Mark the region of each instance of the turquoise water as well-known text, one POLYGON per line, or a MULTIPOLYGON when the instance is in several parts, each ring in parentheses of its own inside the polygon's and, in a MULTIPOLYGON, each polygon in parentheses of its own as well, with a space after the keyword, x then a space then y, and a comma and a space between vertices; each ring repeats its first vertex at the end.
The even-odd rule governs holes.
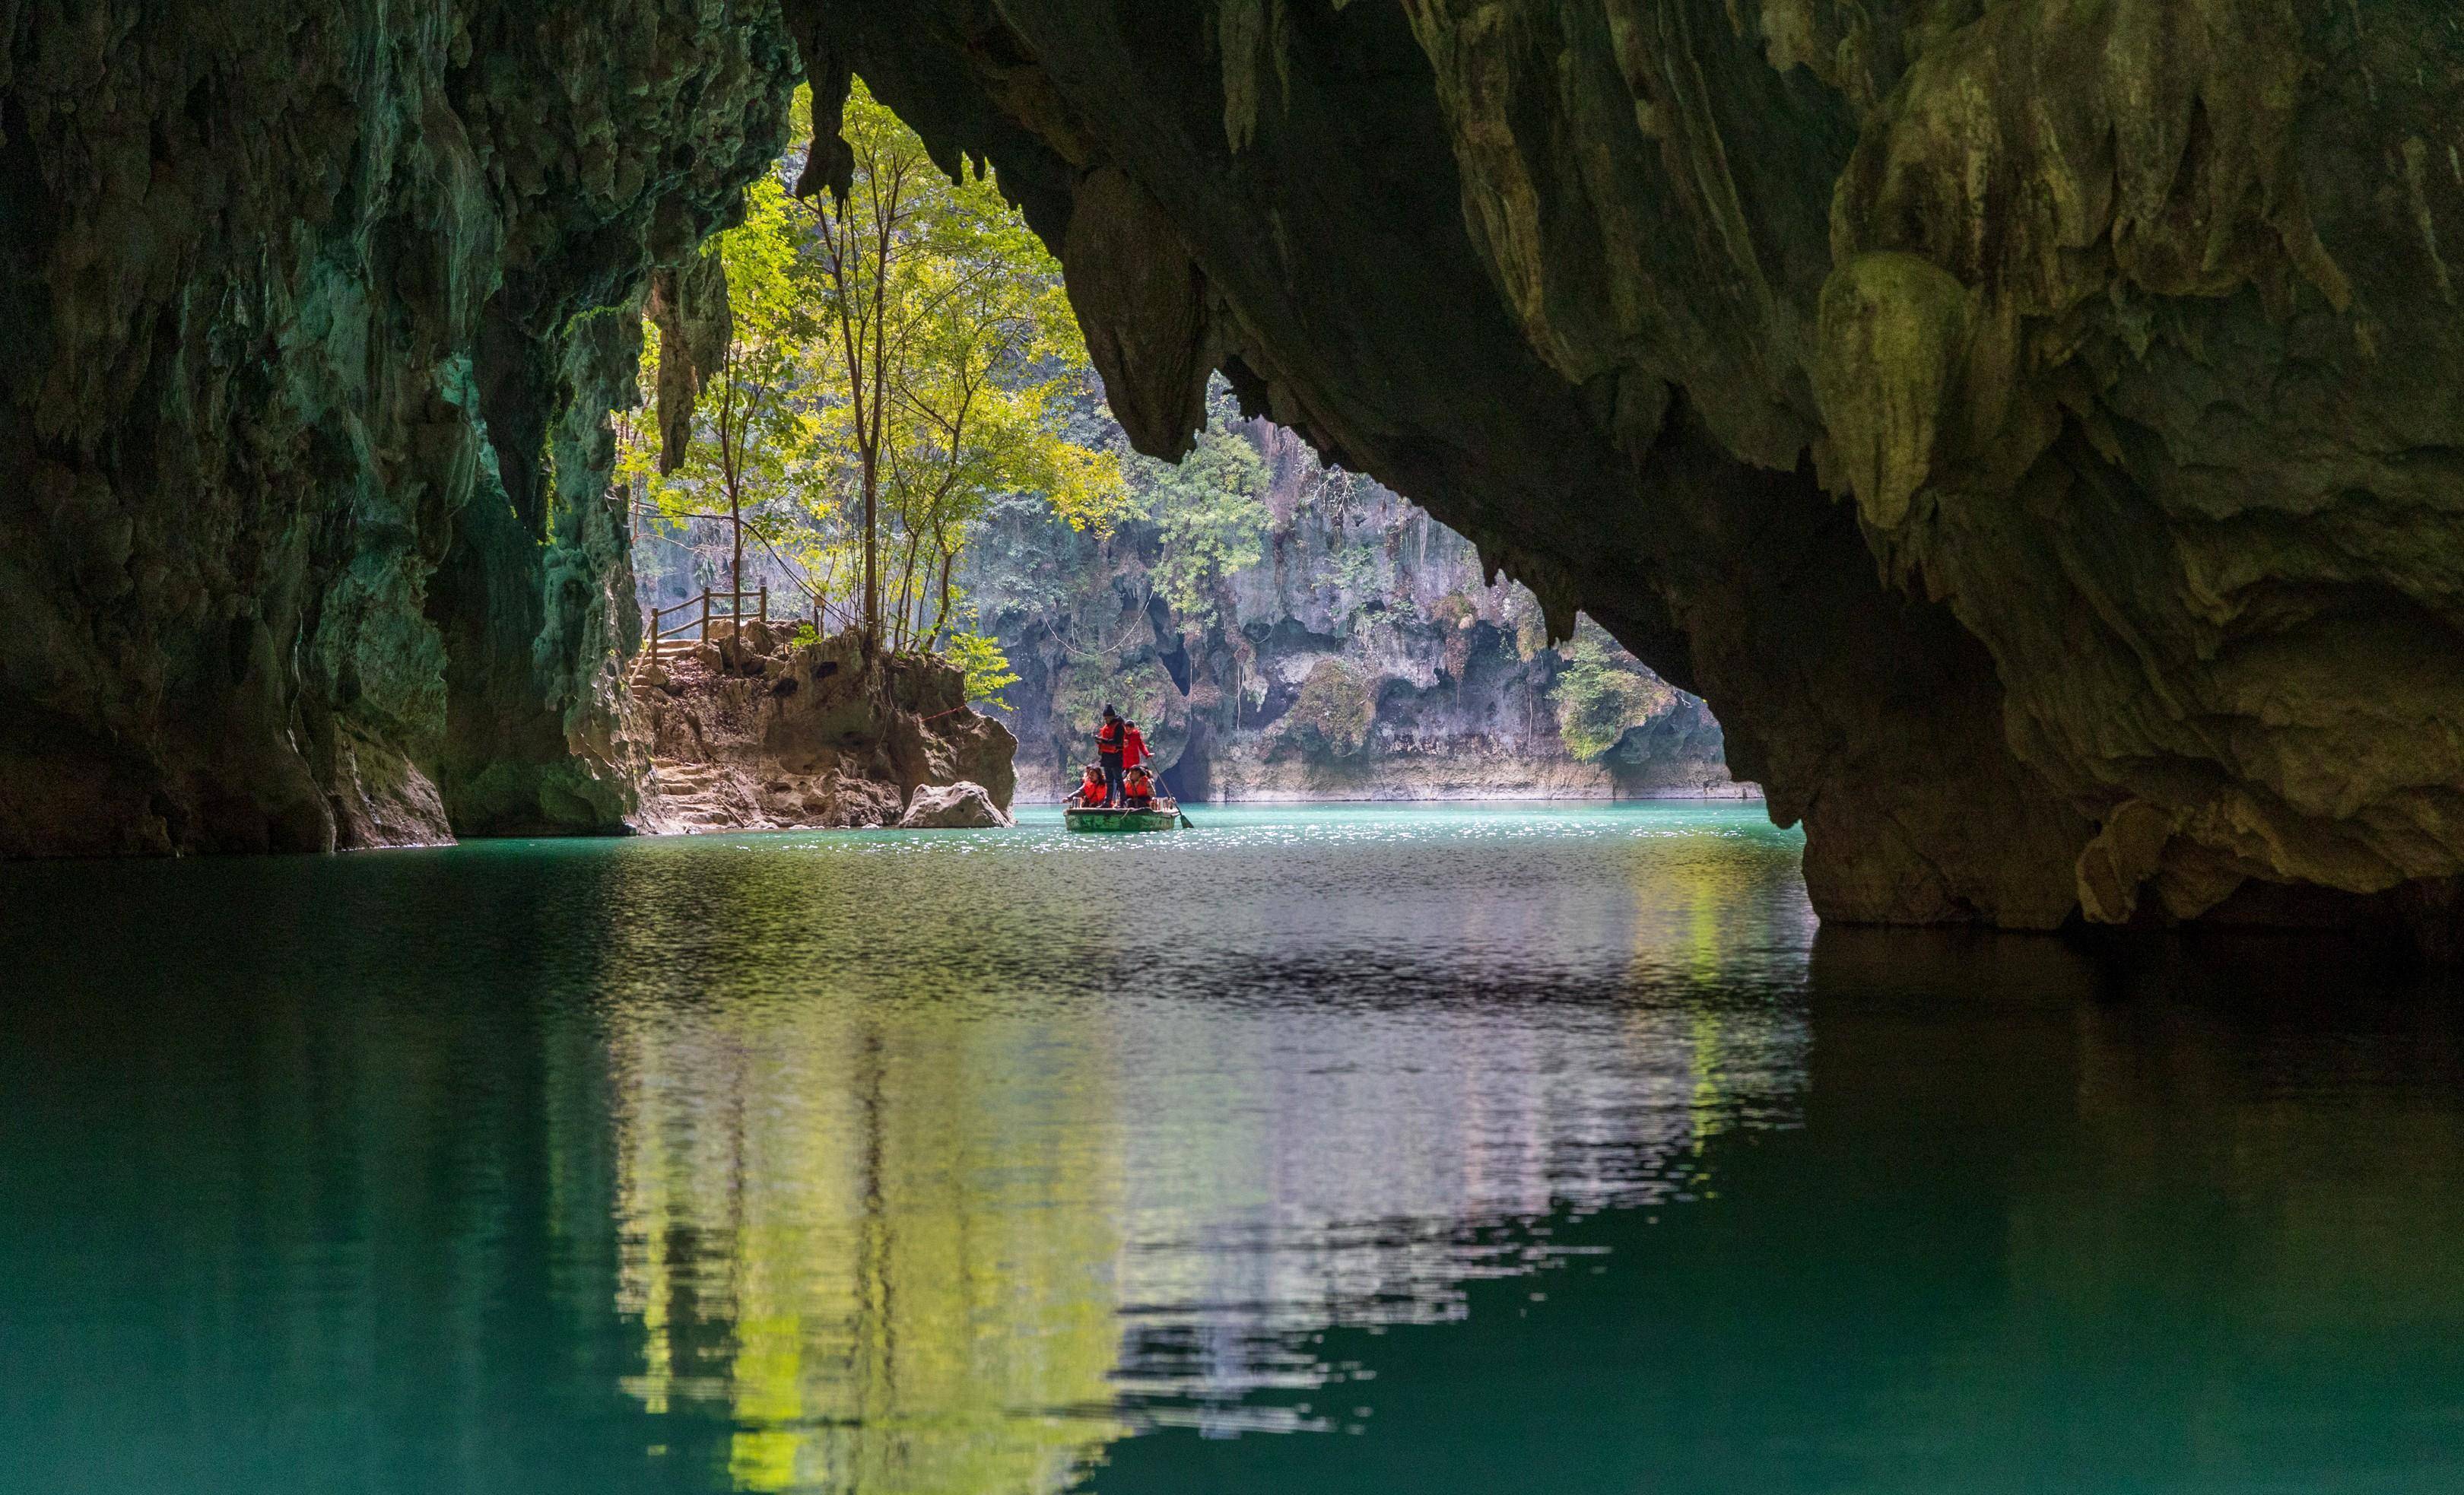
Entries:
POLYGON ((1202 809, 1179 835, 1067 837, 1046 811, 1019 830, 505 844, 326 859, 0 868, 0 1491, 2450 1491, 2464 1487, 2464 1038, 2453 989, 2359 964, 2336 947, 2256 938, 2129 954, 2032 938, 1816 929, 1796 872, 1799 843, 1747 805, 1202 809))

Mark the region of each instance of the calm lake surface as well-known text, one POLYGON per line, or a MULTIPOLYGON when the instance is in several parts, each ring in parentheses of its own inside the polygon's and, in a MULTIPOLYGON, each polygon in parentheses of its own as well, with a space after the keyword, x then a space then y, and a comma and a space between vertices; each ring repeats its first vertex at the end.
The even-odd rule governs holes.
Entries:
POLYGON ((1017 830, 505 844, 324 859, 0 868, 0 1488, 14 1492, 1166 1492, 2455 1491, 2464 1487, 2464 1029, 2452 988, 2375 971, 2338 949, 2262 937, 2120 956, 2038 938, 1817 930, 1797 874, 1799 842, 1748 804, 1204 810, 1177 836, 1067 837, 1050 810, 1017 830))

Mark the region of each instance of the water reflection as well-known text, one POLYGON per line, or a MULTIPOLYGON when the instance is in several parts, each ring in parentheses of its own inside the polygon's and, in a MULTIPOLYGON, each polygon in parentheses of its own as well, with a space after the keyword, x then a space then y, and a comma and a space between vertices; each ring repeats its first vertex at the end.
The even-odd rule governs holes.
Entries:
POLYGON ((1489 1489, 1718 1492, 2444 1490, 2464 1487, 2464 1030, 2452 987, 2392 979, 2303 941, 2167 947, 2128 958, 2057 940, 1813 929, 1788 839, 1740 811, 1211 813, 1205 833, 1090 846, 1041 832, 475 846, 434 855, 0 871, 0 1491, 711 1493, 731 1489, 1167 1492, 1489 1489))
MULTIPOLYGON (((1327 1331, 1458 1320, 1471 1285, 1588 1259, 1554 1238, 1587 1214, 1616 1206, 1683 1206, 1710 1186, 1703 1142, 1727 1126, 1787 1124, 1797 1099, 1804 1035, 1797 1006, 1767 989, 1723 997, 1723 961, 1762 959, 1738 921, 1758 916, 1715 886, 1722 863, 1674 840, 1584 899, 1470 902, 1390 883, 1374 918, 1351 909, 1263 942, 1237 902, 1147 914, 1144 976, 1123 980, 1111 932, 1040 962, 1031 938, 1006 952, 1011 979, 992 991, 951 980, 897 920, 838 916, 829 934, 869 945, 870 961, 816 944, 788 1000, 772 968, 681 988, 652 953, 692 940, 702 905, 667 895, 665 865, 642 859, 596 1028, 606 1075, 620 1242, 616 1308, 640 1330, 643 1370, 625 1385, 649 1414, 728 1418, 731 1477, 743 1489, 1037 1491, 1067 1487, 1124 1434, 1176 1424, 1210 1433, 1333 1431, 1347 1423, 1374 1367, 1324 1353, 1327 1331), (1430 916, 1462 942, 1518 956, 1463 976, 1426 958, 1430 916)), ((757 875, 720 890, 739 919, 801 902, 854 864, 873 886, 872 910, 933 896, 846 840, 816 843, 788 889, 757 875)), ((1009 912, 1030 930, 1069 927, 1080 883, 1010 869, 1009 912)), ((1243 859, 1291 846, 1289 826, 1244 836, 1236 823, 1211 850, 1217 879, 1253 874, 1243 859)), ((1347 857, 1434 833, 1424 818, 1347 830, 1347 857)), ((1470 817, 1454 840, 1524 837, 1529 827, 1470 817)))
POLYGON ((640 1320, 646 1370, 625 1384, 654 1414, 690 1400, 723 1405, 736 1426, 728 1465, 745 1489, 1056 1489, 1113 1429, 1101 1416, 1116 1339, 1098 1275, 1116 1251, 1112 1168, 1089 1143, 1106 1106, 1096 1076, 1054 1071, 1014 1034, 963 1031, 928 1021, 862 1021, 846 1011, 697 1014, 677 1022, 637 1010, 615 1015, 608 1035, 620 1241, 616 1307, 640 1320))

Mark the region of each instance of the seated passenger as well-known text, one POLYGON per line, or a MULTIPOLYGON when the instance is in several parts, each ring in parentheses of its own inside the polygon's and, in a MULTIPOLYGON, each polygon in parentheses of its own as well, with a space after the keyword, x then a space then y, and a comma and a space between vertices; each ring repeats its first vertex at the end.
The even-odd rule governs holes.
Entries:
POLYGON ((1143 767, 1132 768, 1127 774, 1123 802, 1125 809, 1150 809, 1154 803, 1154 788, 1151 777, 1143 767))
POLYGON ((1071 802, 1085 807, 1101 807, 1107 799, 1107 785, 1104 774, 1098 765, 1089 763, 1084 766, 1082 782, 1070 798, 1071 802))

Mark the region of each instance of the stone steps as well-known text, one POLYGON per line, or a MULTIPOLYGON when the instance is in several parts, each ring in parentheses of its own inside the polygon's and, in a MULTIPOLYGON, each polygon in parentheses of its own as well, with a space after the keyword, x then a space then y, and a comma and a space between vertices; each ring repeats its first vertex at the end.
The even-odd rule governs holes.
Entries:
POLYGON ((654 664, 665 664, 685 656, 700 647, 701 640, 689 637, 673 637, 655 641, 642 649, 637 654, 627 673, 627 682, 629 687, 638 689, 642 682, 642 678, 654 664))

